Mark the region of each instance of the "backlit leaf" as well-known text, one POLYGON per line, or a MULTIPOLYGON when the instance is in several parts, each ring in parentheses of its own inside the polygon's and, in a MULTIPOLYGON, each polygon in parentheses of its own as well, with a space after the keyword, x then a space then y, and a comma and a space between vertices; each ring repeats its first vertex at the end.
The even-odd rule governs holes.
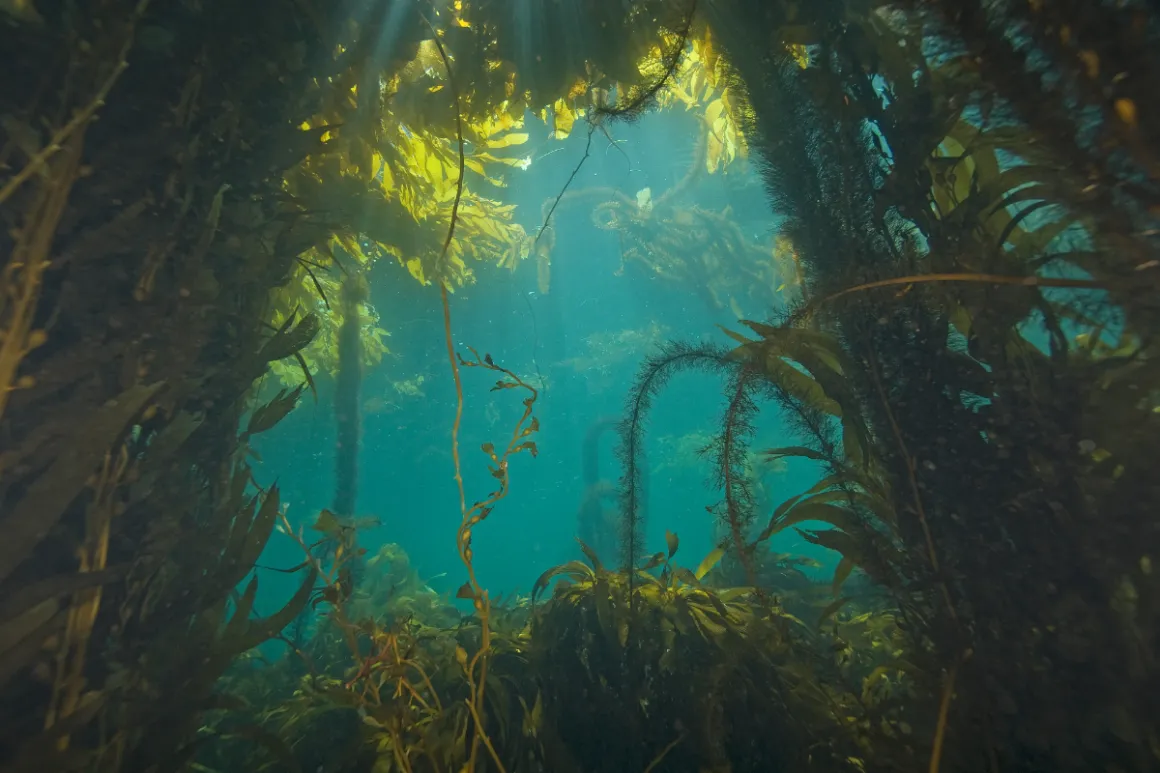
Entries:
POLYGON ((725 550, 719 547, 710 552, 701 562, 694 573, 697 580, 703 579, 720 561, 725 554, 725 550))

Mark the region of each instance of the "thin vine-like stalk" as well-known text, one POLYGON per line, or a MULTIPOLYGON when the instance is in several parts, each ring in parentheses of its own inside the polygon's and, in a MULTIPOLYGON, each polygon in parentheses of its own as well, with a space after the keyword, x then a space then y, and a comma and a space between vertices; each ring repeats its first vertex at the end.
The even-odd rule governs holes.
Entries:
MULTIPOLYGON (((754 588, 761 600, 765 601, 764 589, 759 584, 741 521, 744 504, 738 501, 740 495, 748 497, 747 482, 735 478, 734 459, 742 442, 738 435, 745 430, 740 431, 734 419, 740 417, 743 422, 747 419, 748 408, 752 408, 752 401, 748 394, 749 380, 752 373, 748 368, 744 368, 737 378, 737 385, 727 410, 724 434, 721 439, 721 479, 725 500, 725 512, 733 545, 750 587, 754 588)), ((745 428, 752 427, 746 422, 745 428)))
POLYGON ((389 732, 391 739, 392 752, 396 762, 401 770, 405 773, 412 773, 412 767, 408 758, 403 749, 403 745, 402 740, 397 731, 392 728, 389 732))
MULTIPOLYGON (((451 245, 456 226, 458 211, 462 197, 465 172, 465 160, 461 106, 458 91, 447 54, 436 30, 429 20, 424 16, 424 21, 432 33, 434 42, 444 64, 447 76, 449 90, 453 98, 455 105, 456 128, 458 145, 458 175, 456 193, 452 207, 450 223, 441 251, 439 265, 442 266, 451 245)), ((446 294, 444 294, 443 301, 446 309, 446 294)))
POLYGON ((1043 277, 1034 275, 1026 276, 973 273, 933 273, 890 278, 864 283, 838 291, 808 304, 793 316, 798 320, 805 319, 815 313, 819 308, 845 296, 873 289, 904 285, 948 282, 953 283, 974 283, 1032 287, 1087 289, 1099 290, 1106 289, 1106 284, 1091 280, 1043 277))
POLYGON ((431 693, 437 710, 441 713, 443 712, 443 707, 440 699, 425 669, 416 661, 412 659, 407 659, 399 661, 403 665, 408 665, 418 672, 424 683, 431 693))
MULTIPOLYGON (((440 276, 440 291, 446 346, 456 393, 456 409, 452 432, 452 456, 460 502, 461 522, 457 532, 457 548, 468 575, 468 581, 458 594, 462 598, 471 598, 481 624, 481 645, 466 668, 471 694, 467 702, 475 727, 469 759, 464 769, 465 773, 471 773, 476 767, 480 742, 485 745, 501 773, 506 772, 487 734, 482 720, 487 672, 487 656, 490 651, 490 603, 487 592, 481 587, 475 575, 470 544, 472 528, 487 517, 495 503, 505 497, 508 491, 507 460, 509 455, 530 446, 517 442, 535 430, 534 419, 531 427, 525 428, 523 424, 531 418, 531 407, 538 393, 513 373, 494 364, 489 355, 484 362, 475 353, 475 363, 457 359, 453 341, 447 279, 440 276), (519 386, 531 391, 531 397, 525 401, 525 411, 513 433, 513 438, 501 458, 489 451, 496 466, 492 473, 501 481, 500 489, 482 502, 467 508, 458 443, 464 403, 459 365, 460 360, 465 365, 478 365, 504 373, 514 380, 510 386, 519 386), (480 673, 474 677, 477 665, 480 673)), ((453 239, 463 192, 465 161, 462 118, 459 96, 447 54, 433 25, 424 17, 446 69, 449 88, 455 103, 458 150, 458 176, 450 223, 437 267, 442 268, 453 239)))
POLYGON ((880 398, 895 440, 902 455, 915 508, 924 536, 931 566, 938 580, 949 613, 957 629, 959 621, 946 582, 941 578, 940 566, 932 534, 929 527, 916 478, 916 464, 905 443, 881 382, 875 359, 871 350, 868 362, 870 375, 880 398))
MULTIPOLYGON (((476 737, 481 739, 490 754, 500 773, 506 773, 506 769, 499 757, 489 737, 485 734, 481 732, 476 737)), ((482 723, 481 719, 475 706, 468 702, 467 704, 475 722, 477 727, 481 727, 482 723)), ((937 771, 932 772, 937 773, 937 771)))
MULTIPOLYGON (((916 467, 914 459, 909 453, 881 382, 875 358, 871 349, 868 362, 870 374, 883 405, 893 434, 905 464, 915 507, 924 534, 930 562, 943 596, 949 614, 957 631, 961 628, 945 579, 941 576, 940 567, 933 539, 925 514, 915 472, 916 467)), ((960 660, 957 654, 949 671, 940 704, 938 719, 932 746, 928 773, 938 773, 947 726, 950 703, 960 660)))
MULTIPOLYGON (((539 429, 532 410, 539 393, 513 372, 494 363, 489 354, 481 358, 475 350, 468 347, 474 359, 468 361, 455 353, 451 333, 449 305, 444 287, 443 296, 445 339, 457 391, 457 411, 452 433, 453 457, 461 501, 462 518, 457 534, 457 547, 461 561, 467 570, 468 580, 459 590, 457 597, 471 600, 481 623, 481 646, 465 667, 471 693, 467 702, 477 731, 473 737, 471 754, 465 770, 474 771, 477 760, 479 743, 483 743, 494 756, 494 750, 482 722, 488 661, 491 645, 489 596, 479 583, 474 570, 471 540, 474 527, 487 518, 496 504, 508 495, 510 487, 508 458, 526 449, 535 455, 537 451, 534 442, 523 440, 539 429), (462 415, 463 401, 459 365, 466 367, 482 367, 502 374, 511 380, 499 380, 492 389, 522 388, 531 394, 524 401, 524 412, 515 425, 506 448, 499 455, 490 443, 482 447, 493 463, 492 474, 499 482, 499 488, 486 498, 468 508, 465 502, 458 448, 458 433, 462 415)), ((496 756, 496 763, 504 773, 504 768, 496 756)))
POLYGON ((464 405, 461 378, 455 355, 450 316, 450 309, 447 289, 445 284, 441 284, 440 288, 446 348, 456 394, 456 408, 451 436, 451 448, 455 479, 458 491, 461 512, 466 512, 466 503, 465 490, 461 472, 461 466, 458 440, 464 405))
POLYGON ((699 0, 691 0, 683 27, 678 32, 677 40, 670 53, 661 58, 665 65, 660 77, 653 83, 639 90, 626 104, 618 106, 595 105, 588 120, 589 125, 584 155, 574 168, 552 205, 533 241, 533 246, 537 245, 550 223, 551 217, 583 165, 590 156, 591 145, 594 132, 598 129, 614 144, 605 125, 606 120, 632 119, 640 115, 671 80, 682 60, 682 56, 687 46, 699 0))
POLYGON ((584 155, 576 165, 551 206, 533 242, 533 247, 537 244, 549 226, 551 218, 559 204, 582 167, 589 157, 593 135, 598 125, 596 121, 590 121, 584 155))
POLYGON ((673 749, 683 741, 685 737, 685 733, 683 733, 668 744, 650 763, 644 770, 643 773, 651 773, 664 759, 673 749))
POLYGON ((481 627, 481 646, 465 667, 470 687, 470 697, 465 701, 470 711, 476 731, 473 737, 469 759, 465 769, 468 773, 475 770, 480 742, 484 744, 502 773, 506 773, 487 734, 482 720, 487 674, 488 656, 491 646, 490 615, 490 599, 475 575, 471 545, 472 529, 489 515, 494 505, 505 497, 509 491, 508 456, 525 449, 536 452, 534 444, 522 440, 537 429, 538 425, 532 414, 532 407, 538 395, 537 391, 512 372, 495 364, 489 355, 481 359, 473 348, 474 361, 464 360, 456 354, 453 341, 449 300, 446 285, 440 284, 446 347, 456 393, 456 408, 452 431, 452 455, 455 478, 460 500, 461 520, 457 533, 457 548, 459 556, 467 571, 468 581, 459 589, 458 597, 471 599, 481 627), (491 471, 500 483, 499 489, 484 500, 467 507, 459 449, 459 439, 464 403, 459 365, 482 367, 502 373, 512 380, 498 382, 495 389, 519 387, 528 390, 532 395, 524 401, 525 411, 516 424, 508 444, 502 455, 497 455, 490 445, 483 446, 495 465, 491 471))
POLYGON ((947 726, 950 705, 953 695, 957 672, 958 662, 956 659, 948 673, 941 700, 935 734, 933 739, 931 756, 928 769, 929 773, 939 773, 940 764, 947 726))

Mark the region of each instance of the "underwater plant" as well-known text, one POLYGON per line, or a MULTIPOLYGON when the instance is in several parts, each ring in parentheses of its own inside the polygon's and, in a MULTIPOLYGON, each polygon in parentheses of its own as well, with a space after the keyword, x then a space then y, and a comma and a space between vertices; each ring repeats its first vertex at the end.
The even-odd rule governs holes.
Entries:
MULTIPOLYGON (((1149 91, 1160 45, 1155 9, 1141 2, 770 2, 538 4, 527 19, 512 3, 454 2, 429 19, 422 3, 329 4, 288 0, 64 3, 0 2, 0 385, 0 765, 9 770, 180 771, 209 758, 222 770, 329 766, 344 755, 306 752, 304 727, 351 745, 350 770, 463 770, 1152 770, 1156 764, 1157 610, 1154 456, 1157 416, 1157 106, 1149 91), (428 594, 412 603, 439 622, 393 618, 305 633, 301 609, 359 603, 353 521, 317 522, 324 537, 286 608, 258 616, 253 568, 282 508, 277 486, 257 487, 246 461, 251 439, 286 418, 319 374, 333 373, 356 329, 365 367, 386 349, 372 305, 343 306, 341 288, 350 277, 393 268, 447 296, 474 277, 472 260, 513 268, 534 256, 543 286, 550 284, 551 222, 571 179, 531 237, 493 196, 527 138, 521 123, 529 110, 564 137, 582 116, 591 137, 653 105, 703 105, 704 173, 755 158, 785 224, 753 285, 797 303, 772 325, 754 322, 736 348, 670 346, 645 370, 625 423, 625 544, 619 573, 577 561, 542 608, 490 598, 472 574, 471 534, 491 505, 462 506, 457 538, 474 613, 456 627, 428 594), (654 565, 642 545, 641 439, 650 398, 667 376, 689 363, 725 375, 725 410, 712 455, 722 489, 720 566, 699 576, 672 563, 677 539, 654 565), (753 414, 768 398, 803 439, 768 456, 810 458, 824 468, 819 482, 764 513, 748 479, 753 414), (815 588, 767 543, 789 527, 840 555, 834 576, 815 588), (265 691, 254 647, 292 624, 286 672, 265 691), (524 30, 573 30, 575 46, 524 30), (283 383, 263 394, 254 384, 271 370, 283 383), (738 589, 719 585, 731 560, 738 589), (242 706, 230 678, 259 704, 242 706)), ((650 190, 601 210, 626 238, 648 239, 657 221, 681 227, 702 250, 684 265, 631 253, 705 284, 718 306, 731 294, 720 268, 748 250, 719 211, 659 207, 650 190)), ((528 440, 530 404, 509 446, 486 452, 504 492, 507 454, 528 440)), ((484 357, 454 357, 450 366, 498 370, 505 389, 539 388, 484 357)))
POLYGON ((590 565, 578 560, 546 571, 535 583, 533 599, 557 579, 554 594, 533 617, 528 663, 538 673, 537 734, 543 741, 550 769, 613 770, 793 769, 798 765, 815 765, 824 770, 856 770, 837 718, 828 714, 828 700, 798 638, 807 634, 806 625, 775 605, 758 602, 753 588, 714 588, 708 583, 724 551, 716 548, 692 571, 674 562, 680 540, 672 532, 666 534, 667 548, 631 572, 609 571, 585 545, 590 565), (574 711, 580 703, 593 707, 591 711, 574 711), (602 738, 600 745, 590 744, 588 738, 602 738))
MULTIPOLYGON (((1151 532, 1131 515, 1151 494, 1132 479, 1130 460, 1093 466, 1087 439, 1096 425, 1135 448, 1149 409, 1137 399, 1112 412, 1105 404, 1116 370, 1146 353, 1154 314, 1144 274, 1127 281, 1126 262, 1143 272, 1154 249, 1140 236, 1154 226, 1146 204, 1149 151, 1141 152, 1139 114, 1115 106, 1130 95, 1092 89, 1112 60, 1126 73, 1147 60, 1110 8, 966 5, 908 4, 902 13, 847 11, 845 32, 831 35, 828 17, 797 17, 792 35, 823 53, 803 69, 788 57, 765 63, 730 55, 751 110, 745 123, 752 151, 763 156, 769 193, 789 218, 785 230, 804 269, 803 302, 775 331, 760 330, 765 363, 784 384, 782 404, 832 471, 861 466, 863 473, 842 485, 862 499, 863 526, 891 519, 899 550, 867 550, 871 542, 824 536, 847 557, 864 555, 904 612, 918 696, 931 706, 929 767, 1083 769, 1117 759, 1129 769, 1147 769, 1136 741, 1150 732, 1136 721, 1145 695, 1127 686, 1153 678, 1132 656, 1132 680, 1117 654, 1139 647, 1143 608, 1119 600, 1151 532), (828 379, 792 352, 838 409, 842 439, 800 376, 779 365, 793 336, 825 333, 843 356, 828 379), (1118 362, 1113 354, 1093 371, 1081 341, 1132 329, 1141 348, 1118 362), (1109 61, 1092 38, 1097 28, 1126 43, 1109 61), (1069 38, 1082 27, 1090 49, 1069 38)), ((751 30, 728 22, 730 9, 720 8, 719 42, 726 54, 759 44, 751 30)), ((1134 576, 1129 594, 1150 594, 1134 576)))

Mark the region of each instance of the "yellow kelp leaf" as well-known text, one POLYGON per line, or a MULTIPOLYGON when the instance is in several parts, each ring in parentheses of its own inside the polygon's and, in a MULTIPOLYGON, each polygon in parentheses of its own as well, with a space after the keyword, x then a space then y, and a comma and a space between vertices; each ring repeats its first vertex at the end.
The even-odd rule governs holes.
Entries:
POLYGON ((705 113, 705 120, 710 127, 714 126, 725 113, 725 105, 722 99, 713 100, 706 108, 705 113))
POLYGON ((489 183, 498 187, 507 187, 506 181, 501 178, 489 176, 484 166, 477 157, 467 156, 464 159, 465 168, 483 177, 489 183))
MULTIPOLYGON (((696 106, 698 102, 697 96, 692 84, 692 73, 687 77, 678 77, 669 83, 665 91, 675 97, 689 109, 696 106)), ((671 100, 661 98, 661 107, 667 107, 671 104, 671 100)))
POLYGON ((724 146, 718 137, 716 133, 711 130, 707 138, 706 155, 705 163, 707 171, 711 173, 715 172, 722 163, 722 159, 724 155, 724 146))
POLYGON ((705 118, 709 134, 707 139, 705 164, 708 172, 713 173, 729 164, 740 155, 744 155, 742 148, 742 139, 732 119, 729 100, 731 96, 726 88, 720 97, 710 102, 706 109, 705 118))
POLYGON ((406 261, 406 267, 409 273, 418 281, 422 284, 426 284, 425 274, 421 260, 417 258, 412 258, 406 261))
POLYGON ((529 136, 527 133, 519 132, 512 132, 501 137, 490 139, 485 143, 486 147, 490 149, 496 149, 508 147, 525 143, 529 136))
POLYGON ((384 163, 381 155, 377 158, 380 163, 379 171, 381 171, 382 176, 381 187, 385 194, 391 191, 396 187, 396 182, 390 164, 384 163))
POLYGON ((493 116, 478 121, 470 122, 467 126, 468 131, 478 137, 488 139, 511 129, 522 127, 524 121, 506 112, 501 112, 493 116))
POLYGON ((699 66, 692 73, 690 79, 690 94, 699 102, 709 98, 714 92, 713 87, 709 84, 703 67, 699 66))
POLYGON ((520 237, 512 242, 504 253, 499 259, 498 264, 500 268, 505 268, 514 271, 519 264, 530 256, 532 246, 533 238, 522 232, 522 228, 520 228, 521 233, 520 237))
POLYGON ((927 163, 932 179, 932 191, 939 214, 945 216, 968 197, 975 172, 975 162, 972 156, 966 154, 966 149, 960 141, 949 134, 943 140, 927 163))
POLYGON ((552 126, 552 135, 554 139, 566 139, 570 134, 575 121, 585 113, 582 109, 573 110, 564 99, 557 99, 552 108, 552 119, 549 123, 546 110, 541 111, 541 119, 552 126))
POLYGON ((579 98, 583 96, 587 93, 589 85, 587 79, 580 77, 573 84, 573 85, 566 94, 565 99, 571 101, 579 98))
POLYGON ((701 61, 711 82, 711 85, 715 85, 715 76, 719 62, 720 54, 714 45, 710 28, 706 26, 704 34, 702 38, 695 40, 693 46, 701 61))
POLYGON ((808 50, 806 46, 798 43, 790 43, 786 48, 794 62, 802 69, 807 69, 810 63, 810 58, 808 50))
POLYGON ((725 551, 720 548, 716 548, 705 557, 694 573, 697 580, 703 579, 720 561, 723 556, 725 551))
POLYGON ((385 354, 389 353, 389 349, 383 339, 388 333, 385 329, 375 326, 369 330, 364 329, 361 339, 361 346, 363 354, 364 366, 370 366, 378 365, 385 354))
POLYGON ((515 211, 517 205, 513 204, 504 205, 500 205, 490 200, 484 199, 480 199, 478 205, 488 213, 491 217, 510 217, 515 211))
POLYGON ((486 235, 498 241, 504 241, 504 236, 500 231, 498 224, 490 218, 486 216, 477 216, 475 219, 475 225, 477 229, 481 231, 486 235))
POLYGON ((487 153, 477 153, 472 156, 483 163, 499 163, 515 167, 517 166, 526 168, 526 164, 525 159, 519 158, 497 157, 487 153))
POLYGON ((425 175, 428 180, 436 184, 443 182, 445 178, 443 162, 435 154, 431 154, 426 157, 424 168, 425 175))

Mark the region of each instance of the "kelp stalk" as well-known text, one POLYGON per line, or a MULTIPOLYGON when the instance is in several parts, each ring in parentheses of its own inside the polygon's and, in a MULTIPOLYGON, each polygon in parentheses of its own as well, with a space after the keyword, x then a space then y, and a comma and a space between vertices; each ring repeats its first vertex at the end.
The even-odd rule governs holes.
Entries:
POLYGON ((466 771, 475 770, 479 742, 484 743, 501 773, 505 769, 487 735, 482 721, 487 670, 487 657, 491 648, 490 603, 488 593, 479 583, 474 570, 471 540, 474 527, 486 519, 496 504, 509 493, 509 462, 510 456, 525 450, 536 456, 537 450, 534 442, 525 439, 538 430, 538 421, 531 413, 539 392, 511 371, 495 364, 490 355, 481 356, 469 347, 474 359, 467 360, 456 354, 451 332, 450 309, 446 285, 440 285, 444 320, 445 341, 456 390, 456 412, 452 430, 452 453, 462 517, 457 533, 457 548, 469 578, 458 591, 457 598, 471 600, 481 626, 480 648, 468 662, 465 652, 461 659, 471 687, 471 695, 467 702, 475 723, 476 730, 466 771), (524 411, 514 428, 510 440, 501 454, 497 454, 492 443, 485 443, 481 448, 492 460, 491 474, 499 481, 499 488, 483 500, 467 508, 458 447, 458 439, 463 409, 463 397, 459 366, 482 367, 504 375, 508 380, 498 380, 492 390, 519 388, 527 390, 531 395, 523 401, 524 411))
POLYGON ((353 275, 346 279, 342 292, 343 324, 338 335, 338 358, 339 362, 334 399, 336 431, 336 484, 333 509, 338 516, 351 517, 354 513, 357 490, 357 469, 360 434, 359 399, 362 373, 359 304, 366 299, 368 290, 365 280, 361 276, 353 275))
MULTIPOLYGON (((492 506, 507 493, 507 455, 513 451, 510 444, 495 474, 501 481, 501 488, 484 503, 477 503, 467 510, 458 446, 458 437, 463 411, 462 384, 452 338, 447 281, 439 279, 446 345, 456 392, 456 411, 452 431, 452 455, 460 501, 461 523, 457 532, 457 546, 460 557, 467 570, 469 581, 460 589, 459 597, 471 598, 481 622, 481 647, 465 667, 472 693, 467 703, 477 731, 472 740, 469 760, 464 769, 468 773, 475 770, 479 744, 482 740, 501 773, 505 773, 505 768, 486 733, 482 718, 488 654, 490 648, 489 599, 475 577, 470 545, 471 528, 487 516, 492 506), (479 667, 478 681, 472 679, 477 663, 479 667)), ((455 106, 458 149, 458 175, 448 231, 443 244, 437 269, 442 268, 454 236, 458 212, 463 193, 465 162, 462 111, 458 93, 448 57, 437 32, 424 16, 444 65, 455 106)), ((533 395, 527 403, 523 421, 531 415, 531 403, 535 401, 535 389, 533 395)), ((490 355, 486 364, 491 365, 490 355)))

